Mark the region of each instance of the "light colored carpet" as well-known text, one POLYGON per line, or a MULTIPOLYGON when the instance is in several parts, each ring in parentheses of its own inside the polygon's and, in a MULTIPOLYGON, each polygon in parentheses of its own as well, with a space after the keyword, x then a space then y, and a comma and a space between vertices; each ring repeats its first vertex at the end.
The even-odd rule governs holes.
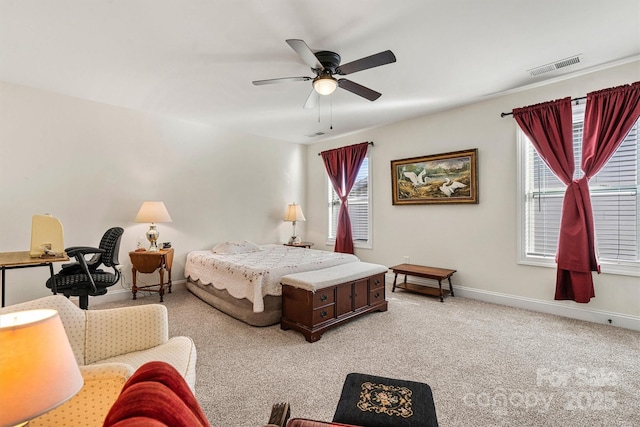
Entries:
MULTIPOLYGON (((296 331, 282 331, 278 325, 264 328, 251 327, 216 310, 182 288, 164 296, 169 313, 171 335, 188 335, 194 339, 198 353, 196 395, 213 426, 260 426, 266 422, 273 402, 290 402, 293 416, 330 421, 336 408, 344 379, 350 371, 427 383, 432 387, 439 426, 640 426, 640 332, 590 323, 457 297, 440 302, 434 298, 387 289, 389 312, 371 314, 325 333, 318 342, 310 344, 296 331)), ((90 306, 94 309, 158 302, 157 294, 142 298, 90 306)))

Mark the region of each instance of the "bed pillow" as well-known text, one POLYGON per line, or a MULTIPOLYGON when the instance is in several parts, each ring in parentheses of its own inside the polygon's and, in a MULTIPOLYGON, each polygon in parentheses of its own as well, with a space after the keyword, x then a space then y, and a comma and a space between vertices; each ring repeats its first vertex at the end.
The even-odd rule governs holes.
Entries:
POLYGON ((216 245, 212 248, 212 252, 216 254, 235 254, 248 253, 257 251, 261 251, 260 246, 250 241, 243 240, 241 241, 231 241, 220 243, 216 245))

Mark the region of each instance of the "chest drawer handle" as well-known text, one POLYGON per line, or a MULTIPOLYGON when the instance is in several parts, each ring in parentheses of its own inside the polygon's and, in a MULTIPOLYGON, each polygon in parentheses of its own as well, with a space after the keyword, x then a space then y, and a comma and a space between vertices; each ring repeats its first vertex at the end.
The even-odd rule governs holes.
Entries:
POLYGON ((375 280, 375 285, 378 285, 380 282, 380 280, 378 279, 375 280))
POLYGON ((322 318, 326 317, 328 313, 326 313, 328 312, 323 310, 320 315, 322 318))
POLYGON ((378 292, 374 294, 374 298, 376 298, 376 299, 380 297, 380 293, 378 292))
POLYGON ((326 301, 328 297, 326 296, 328 295, 325 294, 321 295, 320 300, 321 301, 326 301))

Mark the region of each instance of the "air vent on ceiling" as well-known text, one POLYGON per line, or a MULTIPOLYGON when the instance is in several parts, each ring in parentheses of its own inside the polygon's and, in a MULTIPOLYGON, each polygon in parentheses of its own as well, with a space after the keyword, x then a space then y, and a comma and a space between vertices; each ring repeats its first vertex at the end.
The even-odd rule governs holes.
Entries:
POLYGON ((310 137, 315 137, 320 136, 326 134, 323 132, 318 132, 311 134, 305 136, 310 137))
POLYGON ((576 64, 580 63, 582 59, 582 54, 578 54, 567 58, 556 61, 555 62, 527 70, 531 77, 533 77, 562 68, 576 64))

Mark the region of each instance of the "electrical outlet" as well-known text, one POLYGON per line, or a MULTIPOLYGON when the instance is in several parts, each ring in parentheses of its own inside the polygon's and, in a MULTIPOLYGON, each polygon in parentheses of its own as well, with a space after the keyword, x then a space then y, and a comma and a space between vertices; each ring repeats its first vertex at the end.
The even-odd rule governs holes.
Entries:
POLYGON ((410 258, 411 257, 407 256, 402 257, 404 258, 404 263, 406 264, 410 264, 410 258))

